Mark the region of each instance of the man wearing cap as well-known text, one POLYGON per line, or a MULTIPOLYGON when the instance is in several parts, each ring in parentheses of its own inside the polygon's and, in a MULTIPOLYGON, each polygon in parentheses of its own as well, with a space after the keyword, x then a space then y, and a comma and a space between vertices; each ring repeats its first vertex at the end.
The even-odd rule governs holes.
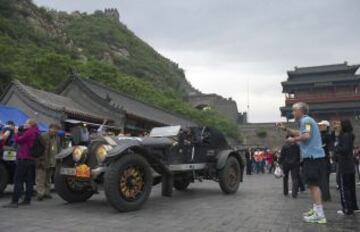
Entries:
POLYGON ((322 147, 322 143, 319 128, 314 119, 307 115, 309 110, 308 104, 301 102, 293 104, 292 110, 293 115, 299 126, 299 130, 290 129, 281 124, 277 124, 280 128, 287 132, 290 137, 286 139, 288 143, 298 142, 300 146, 301 153, 303 160, 303 172, 305 180, 310 192, 313 202, 313 207, 307 212, 303 214, 305 222, 323 224, 327 223, 327 221, 323 210, 321 192, 320 188, 321 184, 321 177, 322 175, 320 170, 325 168, 325 153, 322 147))
POLYGON ((330 153, 331 148, 332 150, 333 144, 329 130, 330 126, 330 124, 327 120, 322 120, 322 121, 318 123, 321 134, 322 142, 322 146, 324 150, 325 154, 325 160, 326 168, 321 170, 322 172, 321 190, 322 194, 322 200, 326 202, 327 201, 331 201, 331 197, 329 188, 330 176, 331 172, 330 153))

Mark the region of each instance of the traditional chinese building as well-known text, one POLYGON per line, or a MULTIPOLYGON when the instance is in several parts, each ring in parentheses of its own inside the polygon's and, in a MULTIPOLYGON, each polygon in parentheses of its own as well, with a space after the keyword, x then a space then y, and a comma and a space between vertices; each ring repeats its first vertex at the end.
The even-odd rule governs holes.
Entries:
POLYGON ((57 93, 53 93, 37 89, 23 84, 19 81, 15 80, 9 85, 7 90, 4 95, 0 96, 0 105, 9 106, 22 110, 28 116, 46 124, 56 123, 61 125, 68 131, 73 126, 80 123, 96 128, 106 121, 106 127, 115 130, 136 135, 149 131, 155 126, 178 125, 186 127, 197 126, 197 123, 179 114, 151 105, 108 87, 98 82, 86 79, 81 79, 73 76, 58 87, 57 93))
POLYGON ((146 131, 150 131, 153 127, 171 125, 179 125, 186 127, 197 126, 198 124, 192 120, 185 117, 177 113, 168 111, 164 109, 146 103, 119 91, 115 90, 96 81, 88 79, 84 79, 74 76, 62 84, 58 89, 57 93, 63 96, 71 99, 75 102, 81 105, 88 110, 94 112, 101 112, 111 118, 115 123, 115 125, 120 126, 127 133, 135 134, 146 131))
POLYGON ((335 120, 347 118, 350 119, 359 119, 360 115, 360 75, 355 74, 360 66, 360 65, 349 65, 345 62, 340 64, 306 67, 295 67, 295 69, 287 72, 288 77, 286 81, 282 82, 283 92, 286 98, 285 102, 285 106, 280 108, 282 116, 287 118, 287 120, 292 119, 291 108, 292 104, 299 102, 304 102, 310 105, 310 114, 317 120, 335 120))
POLYGON ((55 123, 60 124, 65 128, 70 127, 71 122, 82 122, 91 125, 101 125, 106 119, 108 124, 113 125, 115 120, 108 115, 101 111, 96 111, 86 108, 83 104, 75 102, 70 98, 41 90, 22 84, 19 80, 14 80, 8 87, 6 93, 2 96, 0 96, 0 104, 6 106, 14 107, 21 110, 28 116, 35 119, 36 121, 48 124, 55 123))

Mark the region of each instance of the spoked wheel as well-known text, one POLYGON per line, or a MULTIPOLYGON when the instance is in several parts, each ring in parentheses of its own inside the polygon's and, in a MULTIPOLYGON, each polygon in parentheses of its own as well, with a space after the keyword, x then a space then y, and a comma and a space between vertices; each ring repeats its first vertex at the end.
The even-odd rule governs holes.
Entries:
POLYGON ((141 169, 137 166, 129 166, 128 168, 123 171, 120 175, 120 192, 124 199, 128 201, 132 201, 136 200, 140 197, 144 190, 145 185, 144 174, 141 169))
POLYGON ((236 193, 239 187, 240 181, 241 170, 240 165, 238 161, 235 157, 230 156, 227 160, 224 168, 223 169, 219 171, 219 182, 221 190, 226 194, 231 194, 236 193))
POLYGON ((151 169, 147 161, 141 156, 137 154, 130 154, 132 155, 127 155, 111 163, 105 174, 105 178, 104 187, 107 200, 114 208, 122 212, 137 210, 146 202, 150 194, 153 182, 153 179, 151 169))

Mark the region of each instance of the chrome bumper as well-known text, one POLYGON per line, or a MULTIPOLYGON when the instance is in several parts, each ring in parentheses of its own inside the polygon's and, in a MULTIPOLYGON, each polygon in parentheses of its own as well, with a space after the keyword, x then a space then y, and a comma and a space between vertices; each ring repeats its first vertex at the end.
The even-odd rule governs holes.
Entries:
MULTIPOLYGON (((107 167, 96 167, 98 168, 91 169, 91 178, 95 179, 101 174, 105 172, 106 168, 107 167)), ((72 176, 76 176, 76 168, 61 168, 60 170, 60 174, 63 175, 72 176)))

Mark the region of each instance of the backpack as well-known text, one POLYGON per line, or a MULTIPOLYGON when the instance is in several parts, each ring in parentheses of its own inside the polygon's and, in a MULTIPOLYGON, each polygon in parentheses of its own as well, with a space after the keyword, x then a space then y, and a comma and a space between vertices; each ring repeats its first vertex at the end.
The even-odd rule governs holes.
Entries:
POLYGON ((35 140, 33 146, 31 147, 30 152, 31 157, 35 158, 39 158, 43 156, 45 151, 45 143, 42 138, 41 135, 38 135, 35 140))

